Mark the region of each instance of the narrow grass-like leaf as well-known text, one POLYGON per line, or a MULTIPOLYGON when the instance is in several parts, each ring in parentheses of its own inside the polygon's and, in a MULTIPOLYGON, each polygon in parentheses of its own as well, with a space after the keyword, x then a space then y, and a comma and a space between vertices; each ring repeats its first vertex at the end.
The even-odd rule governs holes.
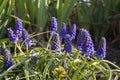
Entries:
POLYGON ((8 22, 8 18, 0 27, 0 37, 1 39, 6 32, 6 28, 5 28, 8 22))
POLYGON ((11 0, 9 4, 8 10, 7 11, 7 15, 11 15, 12 11, 13 8, 15 4, 15 0, 11 0))
POLYGON ((120 67, 119 67, 113 63, 107 60, 103 60, 101 61, 106 62, 116 68, 120 70, 120 67))
POLYGON ((38 29, 35 29, 39 32, 42 27, 42 30, 45 26, 46 22, 46 7, 45 6, 46 0, 38 0, 37 3, 37 11, 36 15, 37 21, 38 29))
POLYGON ((22 64, 26 61, 30 59, 31 58, 26 58, 22 60, 16 64, 12 66, 1 74, 0 76, 0 80, 5 76, 12 70, 16 68, 18 66, 22 64))
MULTIPOLYGON (((3 0, 0 6, 0 15, 4 9, 5 11, 5 6, 7 5, 7 1, 9 0, 3 0)), ((1 17, 0 16, 0 18, 1 18, 1 17)))
POLYGON ((25 14, 25 5, 24 7, 25 3, 25 0, 16 0, 15 3, 16 7, 16 11, 15 15, 22 19, 25 19, 25 15, 22 14, 25 14))
POLYGON ((28 65, 28 61, 26 61, 25 64, 24 72, 25 74, 26 80, 31 80, 29 78, 29 74, 28 65))
POLYGON ((115 80, 119 80, 117 79, 119 78, 117 74, 114 79, 115 80))
POLYGON ((59 8, 57 11, 58 17, 58 24, 59 28, 58 26, 58 32, 60 30, 60 26, 62 22, 66 22, 66 21, 70 15, 72 11, 77 0, 65 0, 63 4, 61 0, 57 0, 60 2, 56 5, 59 5, 58 9, 59 8), (61 10, 61 8, 62 8, 62 9, 61 10))
POLYGON ((37 7, 36 2, 35 0, 26 0, 26 5, 28 12, 28 13, 30 20, 31 24, 35 24, 36 15, 36 11, 37 7))
POLYGON ((46 80, 46 75, 49 68, 52 64, 52 63, 55 59, 54 58, 50 60, 46 66, 43 72, 43 79, 41 80, 46 80))

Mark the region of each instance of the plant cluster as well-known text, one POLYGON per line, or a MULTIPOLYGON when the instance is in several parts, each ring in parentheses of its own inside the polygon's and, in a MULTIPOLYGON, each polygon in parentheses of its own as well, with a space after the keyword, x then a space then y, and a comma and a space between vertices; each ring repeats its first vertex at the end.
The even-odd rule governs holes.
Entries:
POLYGON ((2 44, 0 48, 0 56, 1 54, 0 60, 0 64, 4 66, 0 66, 0 80, 2 79, 11 80, 19 80, 23 79, 30 80, 57 80, 104 80, 108 79, 111 80, 115 80, 119 79, 120 75, 120 68, 116 65, 113 63, 109 61, 104 59, 106 55, 106 41, 105 37, 102 37, 99 43, 98 47, 96 51, 94 49, 94 44, 91 37, 89 33, 86 29, 82 28, 79 31, 79 33, 77 37, 77 40, 74 47, 72 44, 72 40, 75 39, 76 35, 76 26, 74 23, 71 27, 69 31, 66 30, 66 26, 65 23, 62 23, 59 35, 57 32, 57 21, 55 17, 52 17, 50 21, 50 38, 47 45, 47 48, 37 47, 32 47, 32 42, 31 38, 39 35, 39 33, 32 36, 30 36, 26 30, 22 27, 22 23, 21 19, 17 18, 16 20, 16 24, 14 29, 8 28, 8 35, 10 42, 10 43, 14 44, 14 50, 12 54, 5 45, 5 43, 2 44), (61 43, 64 38, 64 45, 61 45, 61 43))

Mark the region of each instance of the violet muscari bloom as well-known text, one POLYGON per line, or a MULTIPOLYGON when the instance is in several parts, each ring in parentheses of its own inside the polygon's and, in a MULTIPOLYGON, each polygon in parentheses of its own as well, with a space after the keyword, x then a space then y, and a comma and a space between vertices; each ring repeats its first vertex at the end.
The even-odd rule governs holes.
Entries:
POLYGON ((65 38, 66 34, 66 24, 64 23, 62 23, 59 35, 61 40, 63 39, 61 38, 65 38))
POLYGON ((105 37, 102 37, 100 41, 95 55, 97 55, 95 56, 101 59, 104 59, 106 56, 106 41, 105 37))
POLYGON ((10 67, 13 65, 11 58, 9 59, 4 59, 4 67, 8 69, 10 67))
POLYGON ((60 41, 59 34, 58 33, 54 33, 53 35, 51 47, 51 50, 55 50, 58 51, 60 47, 60 41))
POLYGON ((11 43, 15 43, 17 41, 17 37, 16 36, 13 32, 11 28, 7 28, 8 32, 8 36, 11 43))
MULTIPOLYGON (((36 56, 32 56, 32 60, 35 64, 36 63, 38 58, 36 56)), ((32 50, 32 54, 36 53, 36 51, 32 50)))
POLYGON ((26 48, 27 47, 31 46, 31 39, 29 38, 27 38, 23 44, 26 48))
POLYGON ((24 29, 26 28, 23 28, 22 33, 22 39, 24 43, 22 44, 26 47, 32 46, 31 45, 31 38, 30 40, 28 32, 24 29), (24 42, 24 40, 25 40, 25 41, 24 42))
POLYGON ((6 48, 5 43, 2 43, 1 48, 1 54, 3 58, 4 62, 4 67, 7 68, 11 67, 13 64, 12 62, 11 55, 10 51, 6 48))
POLYGON ((77 48, 75 49, 79 49, 82 53, 84 56, 88 57, 92 54, 94 53, 94 45, 89 33, 87 30, 82 28, 83 29, 80 29, 77 39, 75 47, 77 48))
POLYGON ((69 35, 70 35, 72 39, 75 39, 76 33, 76 24, 73 24, 70 29, 69 31, 69 35))
POLYGON ((50 23, 50 28, 51 34, 54 34, 57 30, 57 21, 55 17, 52 17, 50 23))
POLYGON ((22 24, 22 20, 19 18, 18 18, 14 21, 16 21, 15 28, 14 27, 14 32, 21 41, 22 31, 22 27, 23 29, 22 24))
POLYGON ((66 34, 64 43, 64 47, 63 51, 65 51, 69 53, 71 53, 72 49, 72 40, 70 35, 68 34, 66 34))
POLYGON ((24 28, 22 30, 22 38, 23 40, 29 37, 28 31, 24 28))
POLYGON ((37 62, 37 57, 35 56, 32 57, 33 61, 33 62, 37 62))

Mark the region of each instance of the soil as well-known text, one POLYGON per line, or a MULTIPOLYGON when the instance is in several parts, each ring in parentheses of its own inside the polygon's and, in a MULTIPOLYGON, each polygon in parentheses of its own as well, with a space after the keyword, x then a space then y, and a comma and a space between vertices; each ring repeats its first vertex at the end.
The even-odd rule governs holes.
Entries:
POLYGON ((120 68, 120 49, 117 45, 116 47, 113 45, 108 45, 107 47, 107 51, 106 58, 105 59, 110 61, 119 66, 120 68))

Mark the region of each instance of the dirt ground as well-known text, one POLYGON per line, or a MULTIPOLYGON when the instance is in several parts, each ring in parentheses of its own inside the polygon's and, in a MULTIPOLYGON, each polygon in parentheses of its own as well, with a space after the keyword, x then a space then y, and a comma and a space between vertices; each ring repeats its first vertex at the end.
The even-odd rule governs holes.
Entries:
POLYGON ((119 49, 116 45, 116 47, 112 45, 107 45, 107 50, 106 59, 114 63, 120 67, 120 47, 119 49))

